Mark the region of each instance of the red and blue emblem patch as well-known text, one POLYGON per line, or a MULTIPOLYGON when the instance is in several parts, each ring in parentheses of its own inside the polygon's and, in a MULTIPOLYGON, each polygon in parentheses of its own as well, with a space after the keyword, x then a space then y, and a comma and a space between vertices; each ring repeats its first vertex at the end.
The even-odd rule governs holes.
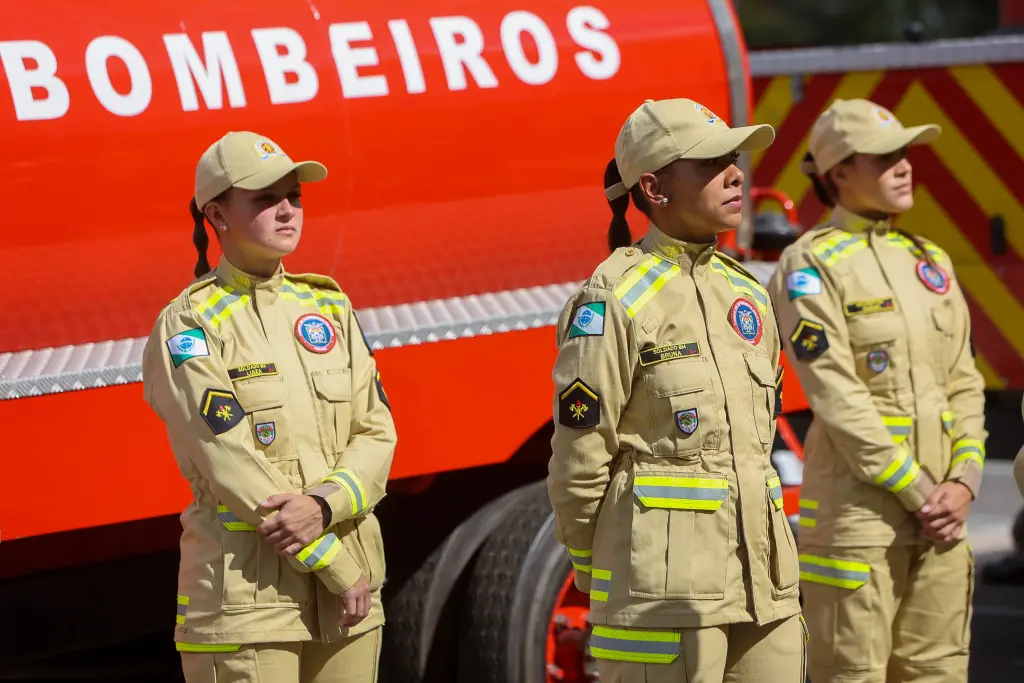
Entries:
POLYGON ((755 306, 745 299, 741 298, 735 301, 729 312, 729 320, 732 327, 743 339, 754 346, 760 341, 762 334, 762 321, 760 315, 755 306))
POLYGON ((929 290, 938 294, 947 294, 950 285, 949 278, 940 267, 922 259, 917 264, 916 271, 919 278, 929 290))
POLYGON ((310 313, 302 316, 297 320, 295 330, 296 336, 299 341, 306 349, 315 353, 327 353, 333 348, 336 342, 336 334, 332 323, 324 316, 314 313, 310 313))

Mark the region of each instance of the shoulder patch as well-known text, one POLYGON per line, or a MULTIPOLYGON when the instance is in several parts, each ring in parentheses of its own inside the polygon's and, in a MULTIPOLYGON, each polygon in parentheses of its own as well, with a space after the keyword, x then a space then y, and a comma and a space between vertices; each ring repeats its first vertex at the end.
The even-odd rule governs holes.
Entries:
POLYGON ((579 428, 594 427, 600 424, 600 398, 598 393, 589 387, 581 379, 576 378, 568 387, 559 394, 559 423, 565 427, 579 428))
POLYGON ((790 301, 803 296, 817 295, 822 293, 822 282, 820 273, 816 267, 811 266, 789 272, 786 276, 786 282, 788 297, 790 301))
POLYGON ((244 412, 233 393, 229 391, 218 389, 205 389, 201 401, 200 411, 203 418, 214 433, 218 435, 226 432, 241 422, 244 417, 244 412))
POLYGON ((209 356, 209 349, 204 331, 200 328, 192 328, 175 335, 165 342, 175 369, 190 358, 209 356))
POLYGON ((790 338, 796 357, 800 360, 811 360, 820 356, 828 350, 829 344, 824 326, 816 322, 801 318, 790 338))
POLYGON ((602 336, 604 332, 604 325, 606 310, 606 304, 602 301, 579 303, 573 312, 569 328, 568 339, 586 336, 602 336))
POLYGON ((375 381, 378 397, 383 404, 390 410, 391 410, 390 404, 382 384, 381 377, 379 369, 376 374, 375 381))

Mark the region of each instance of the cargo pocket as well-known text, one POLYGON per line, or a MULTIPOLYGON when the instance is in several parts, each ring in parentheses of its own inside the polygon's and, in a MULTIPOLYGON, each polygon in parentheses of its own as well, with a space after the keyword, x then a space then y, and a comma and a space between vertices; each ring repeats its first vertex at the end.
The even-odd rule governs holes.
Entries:
POLYGON ((290 436, 279 431, 285 423, 283 416, 283 409, 287 396, 287 390, 283 379, 279 376, 265 376, 237 381, 234 388, 239 403, 247 414, 255 445, 270 462, 279 462, 287 460, 297 460, 297 455, 290 447, 290 436))
POLYGON ((655 455, 666 457, 689 457, 698 455, 703 448, 714 449, 718 448, 717 423, 718 411, 710 385, 710 378, 705 358, 701 357, 665 362, 645 369, 645 383, 651 396, 654 438, 651 449, 655 455))
POLYGON ((317 370, 311 374, 314 388, 319 399, 319 415, 325 436, 334 455, 343 451, 347 445, 351 427, 351 402, 352 398, 351 373, 347 367, 343 369, 317 370))
POLYGON ((899 347, 895 339, 888 339, 879 341, 852 345, 856 373, 869 389, 875 391, 885 391, 897 388, 897 375, 901 370, 901 359, 897 353, 899 347))
POLYGON ((769 473, 766 478, 768 509, 768 520, 770 540, 770 573, 774 588, 775 597, 780 597, 796 590, 799 582, 799 572, 797 564, 797 552, 791 529, 784 510, 783 495, 780 478, 774 473, 769 473))
POLYGON ((718 600, 724 598, 732 508, 729 481, 725 475, 700 471, 634 469, 631 535, 630 596, 652 599, 699 599, 718 600))
POLYGON ((817 547, 799 555, 802 599, 810 637, 817 644, 808 651, 808 660, 818 666, 834 667, 841 670, 865 671, 878 660, 878 640, 880 632, 888 632, 889 627, 876 618, 864 617, 881 614, 882 599, 877 588, 869 583, 871 568, 869 564, 826 554, 828 547, 817 547))
POLYGON ((753 411, 753 418, 760 441, 763 446, 769 446, 772 442, 772 417, 774 410, 776 374, 768 358, 756 353, 745 353, 745 360, 751 379, 753 411))

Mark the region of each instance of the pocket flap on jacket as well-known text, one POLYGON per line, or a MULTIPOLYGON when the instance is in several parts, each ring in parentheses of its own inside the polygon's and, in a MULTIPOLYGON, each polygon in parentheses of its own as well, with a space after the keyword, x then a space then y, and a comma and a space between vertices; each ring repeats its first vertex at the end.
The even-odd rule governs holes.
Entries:
POLYGON ((762 386, 774 388, 775 386, 776 374, 772 367, 771 363, 767 357, 754 353, 746 353, 745 358, 751 376, 762 386))
POLYGON ((274 408, 282 407, 288 394, 283 379, 278 376, 265 376, 236 382, 234 386, 234 390, 240 405, 247 413, 274 408))
POLYGON ((725 475, 705 472, 642 471, 634 475, 633 489, 635 497, 644 507, 662 509, 695 510, 715 512, 729 496, 729 481, 725 475))
POLYGON ((335 402, 346 402, 352 399, 351 377, 349 369, 335 369, 333 370, 317 370, 312 373, 313 384, 317 394, 324 400, 335 402))
POLYGON ((699 392, 705 389, 709 383, 707 364, 703 356, 691 359, 684 359, 651 366, 646 373, 646 383, 649 391, 658 398, 662 398, 699 392))

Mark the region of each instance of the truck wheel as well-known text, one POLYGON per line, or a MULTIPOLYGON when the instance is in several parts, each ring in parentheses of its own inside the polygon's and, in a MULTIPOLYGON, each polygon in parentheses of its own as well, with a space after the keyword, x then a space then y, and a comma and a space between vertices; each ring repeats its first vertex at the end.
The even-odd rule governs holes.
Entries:
POLYGON ((593 663, 587 660, 589 598, 578 591, 572 583, 571 565, 564 549, 555 540, 552 532, 554 521, 544 481, 524 488, 524 493, 481 548, 471 574, 459 617, 459 681, 489 683, 579 683, 595 680, 593 663))

